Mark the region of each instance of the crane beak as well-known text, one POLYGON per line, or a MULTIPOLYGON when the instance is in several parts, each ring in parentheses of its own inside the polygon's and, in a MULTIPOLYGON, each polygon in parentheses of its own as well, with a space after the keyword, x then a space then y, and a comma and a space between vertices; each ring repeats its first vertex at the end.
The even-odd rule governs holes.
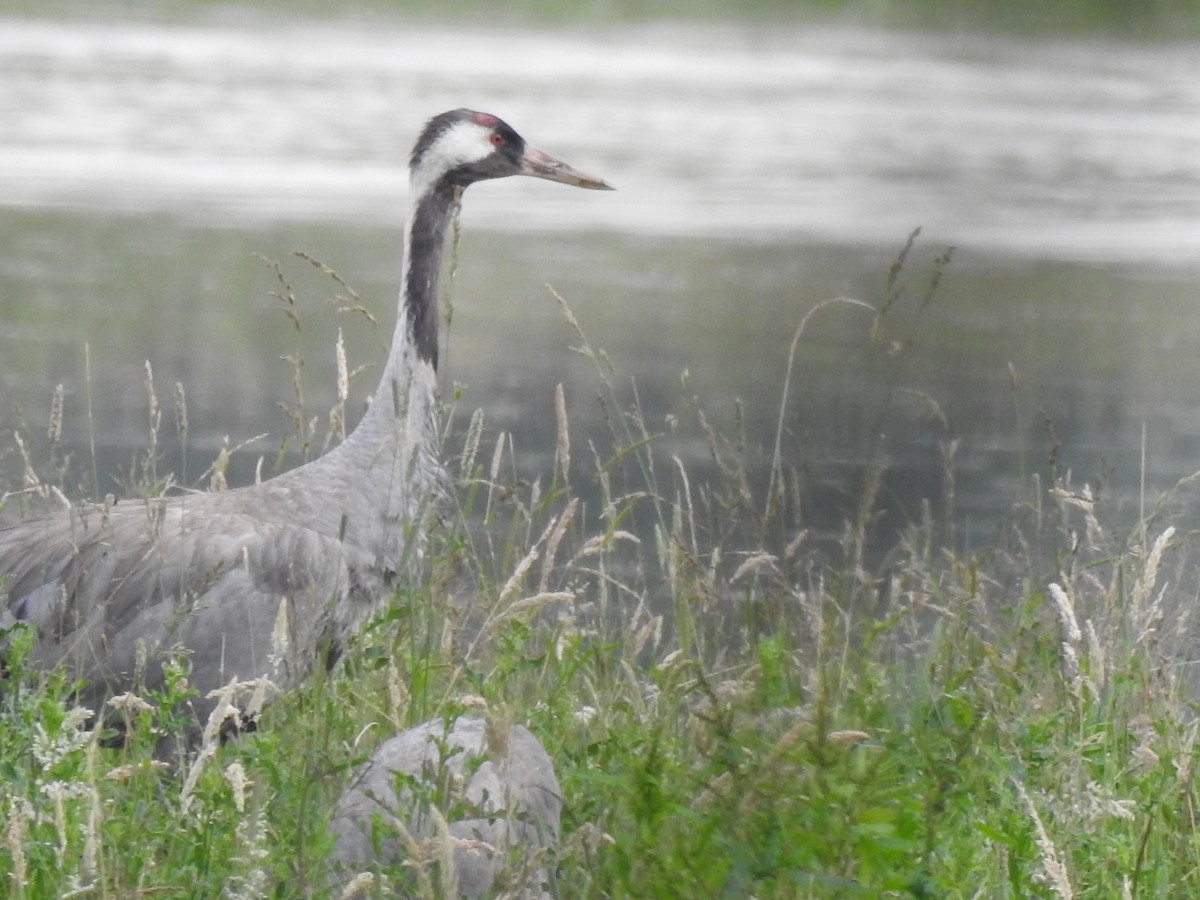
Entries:
POLYGON ((588 189, 601 190, 615 190, 601 179, 582 173, 563 162, 530 145, 527 145, 520 161, 521 165, 521 174, 588 189))

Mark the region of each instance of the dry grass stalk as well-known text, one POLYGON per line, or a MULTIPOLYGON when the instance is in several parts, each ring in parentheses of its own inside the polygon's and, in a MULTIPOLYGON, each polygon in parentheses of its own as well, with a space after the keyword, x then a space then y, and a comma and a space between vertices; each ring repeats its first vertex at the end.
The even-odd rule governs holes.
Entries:
POLYGON ((550 579, 560 543, 575 516, 579 503, 578 498, 572 498, 563 512, 553 524, 546 538, 546 547, 538 589, 539 593, 545 593, 548 589, 550 579))
POLYGON ((562 383, 556 384, 555 393, 556 433, 556 451, 560 472, 564 485, 569 485, 570 451, 569 425, 566 408, 565 396, 562 383))
POLYGON ((1167 527, 1153 544, 1141 572, 1132 589, 1130 604, 1130 622, 1138 643, 1145 645, 1153 643, 1157 635, 1157 627, 1164 615, 1163 608, 1164 588, 1152 599, 1163 557, 1175 533, 1174 527, 1167 527))
POLYGON ((483 411, 477 408, 471 416, 465 437, 463 441, 463 449, 460 456, 461 462, 460 472, 463 477, 468 478, 472 477, 483 429, 484 419, 483 411))
POLYGON ((1046 831, 1041 818, 1033 801, 1019 780, 1011 779, 1020 798, 1025 805, 1035 829, 1036 843, 1039 850, 1043 875, 1046 882, 1061 900, 1072 900, 1073 892, 1070 880, 1065 865, 1062 861, 1054 844, 1046 831))

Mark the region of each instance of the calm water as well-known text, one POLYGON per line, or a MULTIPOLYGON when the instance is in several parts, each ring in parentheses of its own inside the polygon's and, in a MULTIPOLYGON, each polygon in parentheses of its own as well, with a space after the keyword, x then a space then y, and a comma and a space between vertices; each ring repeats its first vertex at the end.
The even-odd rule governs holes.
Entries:
MULTIPOLYGON (((835 530, 864 459, 889 461, 889 521, 896 525, 942 487, 939 442, 960 438, 958 507, 976 534, 1025 495, 1053 440, 1080 481, 1104 470, 1117 496, 1135 496, 1145 428, 1149 488, 1160 491, 1200 466, 1200 115, 1200 65, 1195 47, 906 36, 852 30, 668 27, 580 31, 462 31, 390 21, 299 24, 262 18, 197 26, 0 21, 0 434, 11 432, 19 406, 35 437, 44 431, 54 384, 66 387, 66 440, 86 490, 106 492, 148 434, 144 360, 150 360, 168 424, 174 382, 185 385, 190 423, 184 452, 165 425, 166 468, 194 478, 227 434, 234 443, 266 433, 238 457, 242 478, 288 431, 279 403, 296 403, 286 354, 305 356, 306 414, 324 416, 333 398, 333 339, 342 327, 353 365, 377 361, 393 315, 407 148, 425 117, 462 104, 502 114, 533 142, 619 186, 607 196, 519 180, 474 187, 467 199, 446 365, 446 388, 465 387, 465 408, 483 407, 493 429, 514 433, 526 474, 550 468, 553 385, 564 382, 578 423, 577 460, 588 435, 600 434, 593 367, 580 357, 545 283, 569 299, 591 340, 613 358, 625 402, 633 402, 631 378, 652 427, 684 422, 663 447, 703 466, 709 458, 689 408, 694 397, 718 426, 732 431, 740 398, 753 460, 770 455, 791 335, 808 309, 835 296, 882 302, 890 262, 914 226, 923 226, 883 350, 868 340, 869 318, 846 305, 821 311, 803 340, 784 418, 788 461, 809 469, 818 526, 835 530), (326 301, 342 289, 287 254, 300 249, 331 265, 356 289, 383 329, 326 301), (300 301, 300 331, 281 312, 274 273, 255 254, 281 260, 300 301), (933 260, 951 243, 957 254, 930 305, 920 305, 933 260), (87 433, 96 434, 98 480, 91 483, 87 433)), ((356 384, 355 404, 370 388, 370 370, 356 384)))

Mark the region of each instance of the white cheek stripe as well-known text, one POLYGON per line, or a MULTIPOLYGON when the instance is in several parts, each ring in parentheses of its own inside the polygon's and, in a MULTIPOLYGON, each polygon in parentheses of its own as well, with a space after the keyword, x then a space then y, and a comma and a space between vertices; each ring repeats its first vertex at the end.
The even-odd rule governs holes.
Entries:
POLYGON ((490 155, 494 150, 489 139, 491 129, 472 122, 460 122, 439 137, 426 151, 418 167, 411 172, 410 182, 414 195, 419 196, 430 188, 436 176, 459 166, 477 162, 490 155))

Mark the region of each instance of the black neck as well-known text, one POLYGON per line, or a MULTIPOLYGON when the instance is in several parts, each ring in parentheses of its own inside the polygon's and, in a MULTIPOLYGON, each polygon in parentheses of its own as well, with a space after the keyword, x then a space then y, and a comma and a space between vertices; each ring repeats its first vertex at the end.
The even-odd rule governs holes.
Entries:
POLYGON ((418 358, 428 361, 436 370, 438 361, 438 292, 448 228, 458 206, 461 189, 442 179, 416 199, 410 218, 407 246, 406 279, 404 285, 403 313, 407 316, 409 330, 418 358))

